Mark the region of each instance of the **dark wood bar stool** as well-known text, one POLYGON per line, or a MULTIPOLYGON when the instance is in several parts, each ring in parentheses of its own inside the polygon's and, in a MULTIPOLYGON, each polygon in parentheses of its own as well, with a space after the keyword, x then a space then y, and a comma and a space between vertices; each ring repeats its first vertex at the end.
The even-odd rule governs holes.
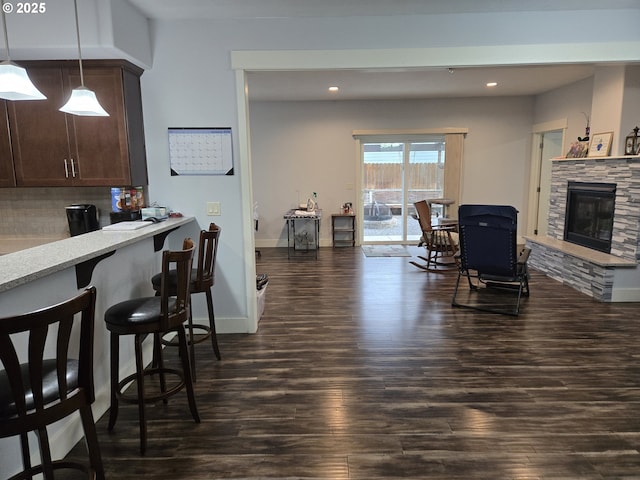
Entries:
MULTIPOLYGON (((197 268, 192 269, 190 280, 190 293, 205 293, 209 320, 209 325, 194 324, 191 311, 189 317, 187 326, 188 334, 188 343, 190 351, 192 372, 194 380, 196 375, 195 370, 195 358, 194 345, 211 338, 212 346, 217 359, 222 359, 217 341, 212 293, 212 288, 215 282, 215 269, 219 238, 222 229, 214 223, 210 223, 209 230, 201 230, 199 239, 197 268), (196 338, 194 334, 195 329, 206 332, 196 338)), ((154 290, 159 294, 161 287, 161 274, 157 274, 151 279, 154 290)), ((175 272, 171 272, 169 276, 169 290, 173 293, 175 286, 175 272)), ((176 342, 163 340, 163 344, 170 346, 177 346, 176 342)))
POLYGON ((111 404, 108 428, 112 432, 117 419, 119 402, 138 404, 140 436, 140 453, 145 455, 147 440, 147 431, 145 411, 145 404, 162 400, 166 403, 166 399, 185 388, 192 417, 198 424, 200 420, 196 405, 184 322, 189 318, 190 306, 189 284, 192 265, 194 245, 192 239, 185 239, 182 251, 164 251, 162 257, 161 287, 159 296, 133 299, 119 303, 109 308, 105 313, 106 325, 111 334, 111 404), (119 343, 121 335, 134 335, 136 372, 119 381, 119 343), (177 334, 182 369, 166 368, 163 363, 161 346, 158 339, 169 331, 177 334), (154 354, 157 364, 145 369, 142 354, 142 342, 149 335, 154 335, 154 354), (145 376, 159 374, 160 386, 159 392, 152 394, 145 390, 145 376), (178 379, 177 383, 170 388, 166 387, 165 374, 175 375, 178 379), (135 381, 137 387, 136 394, 127 394, 123 390, 131 381, 135 381), (171 271, 175 272, 175 283, 170 282, 171 271))
POLYGON ((0 373, 0 438, 20 436, 24 471, 9 479, 27 479, 41 473, 45 480, 54 480, 54 470, 73 469, 84 471, 89 478, 101 480, 105 478, 91 406, 95 399, 93 371, 93 344, 96 288, 90 287, 81 294, 67 301, 30 313, 0 319, 0 356, 4 369, 0 373), (77 411, 80 413, 89 459, 89 465, 61 460, 52 461, 47 427, 77 411), (37 432, 41 465, 31 466, 28 432, 37 432), (16 335, 24 337, 25 332, 28 337, 27 363, 19 363, 20 348, 16 344, 16 335), (48 337, 55 338, 56 351, 55 358, 45 358, 45 346, 48 337), (80 327, 79 341, 71 341, 72 331, 80 327))

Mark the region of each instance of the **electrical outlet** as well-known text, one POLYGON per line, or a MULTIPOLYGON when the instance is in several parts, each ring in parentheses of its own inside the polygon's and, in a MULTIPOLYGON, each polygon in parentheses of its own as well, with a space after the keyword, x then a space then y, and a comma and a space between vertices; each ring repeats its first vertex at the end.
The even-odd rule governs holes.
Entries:
POLYGON ((217 216, 221 215, 221 211, 220 202, 208 202, 206 203, 206 207, 207 215, 210 216, 217 216))

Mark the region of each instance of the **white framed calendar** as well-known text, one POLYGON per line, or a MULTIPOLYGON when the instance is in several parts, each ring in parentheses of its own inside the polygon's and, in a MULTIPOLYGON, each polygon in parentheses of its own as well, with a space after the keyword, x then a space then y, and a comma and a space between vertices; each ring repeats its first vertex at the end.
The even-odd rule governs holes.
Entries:
POLYGON ((168 136, 171 176, 188 175, 233 175, 232 135, 230 127, 202 128, 188 128, 168 128, 168 136))

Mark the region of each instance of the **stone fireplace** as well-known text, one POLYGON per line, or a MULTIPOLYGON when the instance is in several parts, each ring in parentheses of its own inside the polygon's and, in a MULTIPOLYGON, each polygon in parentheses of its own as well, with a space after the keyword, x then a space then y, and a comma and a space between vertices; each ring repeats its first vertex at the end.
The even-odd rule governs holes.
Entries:
MULTIPOLYGON (((525 238, 532 251, 529 262, 531 266, 601 301, 640 301, 640 271, 637 264, 640 259, 640 157, 608 158, 553 159, 547 237, 532 236, 525 238), (570 183, 574 186, 583 187, 587 184, 600 190, 583 204, 581 212, 595 222, 589 228, 582 225, 581 236, 606 240, 607 247, 595 249, 593 245, 576 245, 573 239, 566 238, 567 212, 568 193, 570 183), (605 210, 613 206, 613 218, 606 220, 605 210), (615 188, 611 194, 612 184, 615 188)), ((594 242, 601 247, 604 242, 594 242)))

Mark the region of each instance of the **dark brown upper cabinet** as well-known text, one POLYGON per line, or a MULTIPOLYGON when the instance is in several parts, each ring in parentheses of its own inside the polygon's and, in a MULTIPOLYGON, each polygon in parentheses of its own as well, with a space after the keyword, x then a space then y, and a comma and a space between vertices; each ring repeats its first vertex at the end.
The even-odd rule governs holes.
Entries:
POLYGON ((129 63, 120 61, 83 61, 85 86, 94 91, 103 108, 109 113, 110 117, 84 117, 62 113, 58 110, 67 100, 72 89, 81 85, 78 62, 22 62, 32 80, 48 99, 43 101, 8 102, 8 117, 16 186, 98 186, 147 185, 147 173, 141 98, 139 77, 142 71, 129 63))
POLYGON ((0 100, 0 187, 12 187, 16 186, 14 167, 10 141, 8 120, 7 113, 7 102, 3 100, 0 100))

